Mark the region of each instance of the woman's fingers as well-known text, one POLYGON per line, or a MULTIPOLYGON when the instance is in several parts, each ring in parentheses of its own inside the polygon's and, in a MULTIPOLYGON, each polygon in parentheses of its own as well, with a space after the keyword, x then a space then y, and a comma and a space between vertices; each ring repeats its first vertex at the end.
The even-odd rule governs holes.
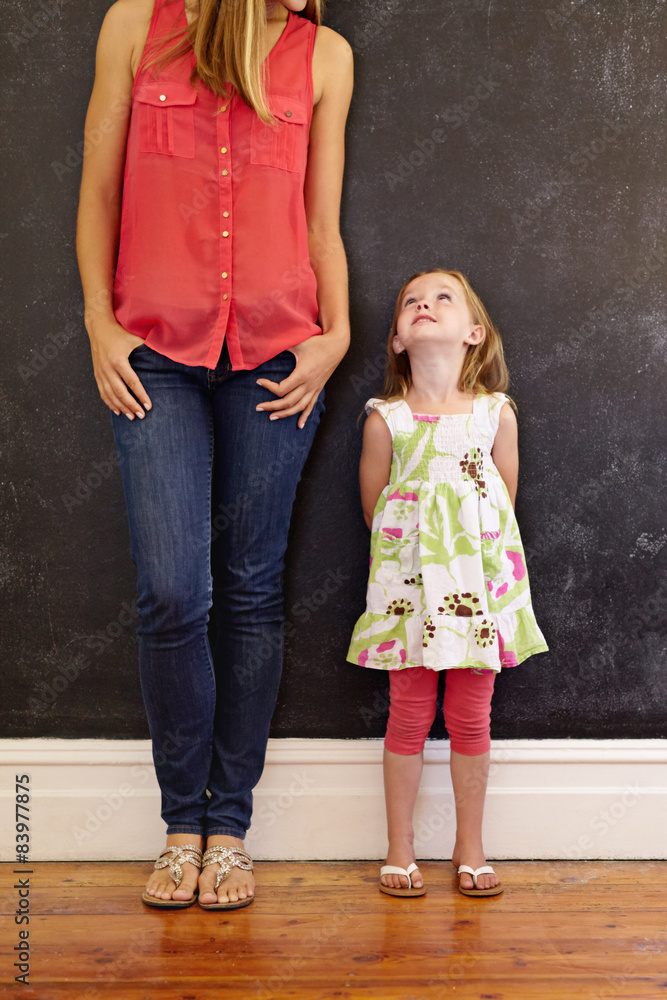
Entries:
POLYGON ((296 402, 284 409, 272 413, 269 419, 274 420, 280 419, 294 415, 298 413, 304 413, 299 422, 299 428, 303 426, 318 394, 317 392, 308 392, 301 395, 296 402))
POLYGON ((119 410, 132 420, 136 416, 143 420, 145 414, 141 404, 149 411, 152 405, 149 397, 140 380, 131 367, 129 361, 125 358, 107 366, 107 370, 102 375, 100 393, 105 403, 118 414, 119 410), (136 400, 128 390, 132 392, 137 398, 136 400))

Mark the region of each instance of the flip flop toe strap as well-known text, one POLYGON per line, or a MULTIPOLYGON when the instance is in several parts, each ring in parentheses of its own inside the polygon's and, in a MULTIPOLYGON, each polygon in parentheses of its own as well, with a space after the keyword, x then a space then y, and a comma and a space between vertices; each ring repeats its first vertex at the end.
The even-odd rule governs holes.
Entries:
POLYGON ((191 863, 200 871, 202 864, 202 851, 194 845, 186 844, 184 845, 173 845, 166 848, 158 858, 154 865, 154 869, 161 869, 168 866, 170 875, 177 889, 180 885, 183 877, 182 863, 191 863))
POLYGON ((466 865, 460 865, 457 870, 457 874, 467 873, 471 875, 473 880, 473 884, 476 889, 477 886, 477 877, 481 874, 495 874, 494 869, 490 866, 483 866, 475 870, 466 865))
POLYGON ((239 849, 220 846, 207 849, 203 856, 202 867, 206 867, 212 864, 216 864, 220 866, 216 875, 215 892, 223 880, 228 877, 233 867, 237 866, 243 870, 253 871, 253 864, 251 858, 243 851, 239 849))
POLYGON ((406 869, 396 866, 385 865, 381 867, 381 875, 390 874, 402 875, 408 879, 408 888, 412 888, 411 875, 418 867, 414 862, 406 869))

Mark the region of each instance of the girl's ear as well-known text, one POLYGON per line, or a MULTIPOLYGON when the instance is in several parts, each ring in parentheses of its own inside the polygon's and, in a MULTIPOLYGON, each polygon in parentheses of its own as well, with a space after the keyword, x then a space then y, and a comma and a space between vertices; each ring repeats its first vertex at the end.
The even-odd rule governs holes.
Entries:
POLYGON ((485 334, 485 330, 483 326, 479 325, 471 328, 470 332, 464 339, 464 343, 475 346, 479 344, 484 340, 485 334))
POLYGON ((395 354, 399 354, 403 353, 405 349, 402 344, 398 336, 399 335, 395 335, 392 343, 393 349, 395 354))

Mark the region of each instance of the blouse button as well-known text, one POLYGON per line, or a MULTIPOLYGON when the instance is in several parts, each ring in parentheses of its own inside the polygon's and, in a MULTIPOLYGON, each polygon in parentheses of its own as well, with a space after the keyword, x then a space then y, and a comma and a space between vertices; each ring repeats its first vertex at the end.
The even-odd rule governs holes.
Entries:
POLYGON ((286 115, 287 117, 291 117, 292 116, 292 112, 290 111, 286 111, 286 115))
POLYGON ((228 231, 223 231, 222 235, 226 238, 229 234, 228 231))
POLYGON ((224 211, 223 213, 223 217, 227 218, 229 216, 229 212, 228 211, 224 211))
POLYGON ((224 145, 221 149, 221 153, 225 154, 226 152, 227 154, 227 147, 224 147, 224 145))
POLYGON ((161 94, 159 97, 159 98, 161 101, 165 101, 166 100, 166 96, 165 94, 161 94))
POLYGON ((225 279, 228 277, 228 273, 226 272, 222 272, 222 278, 225 279))
POLYGON ((224 300, 227 300, 228 298, 228 297, 227 293, 224 293, 222 297, 223 297, 224 300))
POLYGON ((223 176, 227 176, 228 174, 228 170, 225 169, 221 171, 223 176))

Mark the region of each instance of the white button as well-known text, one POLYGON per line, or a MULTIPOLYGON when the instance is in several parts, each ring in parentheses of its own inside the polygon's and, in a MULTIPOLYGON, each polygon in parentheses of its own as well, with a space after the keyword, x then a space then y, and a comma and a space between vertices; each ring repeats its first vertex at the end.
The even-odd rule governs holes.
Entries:
POLYGON ((227 293, 223 294, 223 299, 226 300, 228 299, 228 295, 226 294, 227 293))
POLYGON ((165 101, 166 99, 166 95, 162 94, 159 98, 161 101, 165 101))
POLYGON ((226 238, 229 234, 228 231, 223 231, 222 236, 226 238))

